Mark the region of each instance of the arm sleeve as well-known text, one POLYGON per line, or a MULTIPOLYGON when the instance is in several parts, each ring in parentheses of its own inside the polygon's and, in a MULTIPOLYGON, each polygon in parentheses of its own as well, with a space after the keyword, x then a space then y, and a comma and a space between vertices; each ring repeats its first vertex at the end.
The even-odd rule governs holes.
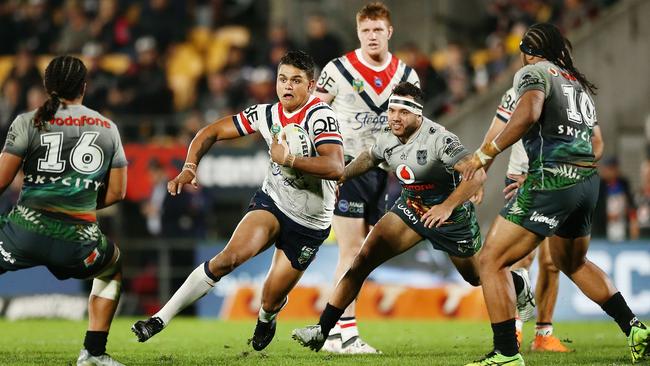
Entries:
POLYGON ((19 114, 12 123, 8 131, 3 151, 21 157, 25 157, 28 149, 29 141, 29 121, 19 114))
POLYGON ((338 87, 336 79, 337 79, 338 71, 336 67, 331 60, 322 70, 316 85, 316 91, 320 93, 327 93, 334 96, 338 95, 338 87))
POLYGON ((314 108, 318 108, 313 114, 307 122, 310 136, 316 148, 322 144, 336 144, 343 145, 342 137, 340 132, 339 125, 336 115, 330 107, 324 103, 320 106, 314 108))
POLYGON ((114 151, 112 159, 111 168, 120 168, 124 167, 128 165, 120 135, 119 131, 115 123, 111 122, 113 129, 113 139, 114 151))
POLYGON ((537 64, 533 64, 529 65, 526 65, 517 72, 514 78, 513 87, 516 93, 517 99, 527 91, 532 90, 538 90, 544 92, 546 98, 550 97, 551 89, 551 84, 548 72, 541 66, 537 64))
POLYGON ((448 171, 453 171, 456 163, 464 157, 470 154, 470 153, 462 144, 457 136, 447 130, 439 132, 439 135, 435 141, 433 146, 434 150, 434 154, 438 159, 444 163, 448 171))
POLYGON ((264 119, 265 108, 262 108, 266 105, 254 105, 247 108, 243 111, 233 116, 233 121, 241 137, 242 136, 248 135, 258 131, 260 120, 264 119))

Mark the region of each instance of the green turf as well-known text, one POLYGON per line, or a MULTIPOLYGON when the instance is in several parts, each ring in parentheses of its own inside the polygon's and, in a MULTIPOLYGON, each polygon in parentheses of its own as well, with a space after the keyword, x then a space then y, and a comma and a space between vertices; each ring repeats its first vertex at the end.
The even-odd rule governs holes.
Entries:
MULTIPOLYGON (((363 321, 360 326, 364 339, 385 353, 380 356, 345 356, 310 352, 290 339, 290 330, 307 322, 280 321, 275 339, 264 352, 254 352, 246 342, 254 329, 254 321, 232 322, 178 318, 160 334, 143 344, 138 343, 129 329, 135 319, 119 318, 114 322, 107 351, 118 360, 128 365, 364 365, 462 365, 479 357, 491 349, 491 332, 487 322, 376 321, 363 321)), ((73 363, 81 347, 85 328, 85 322, 36 320, 12 322, 1 320, 0 325, 0 365, 65 365, 73 363)), ((631 364, 625 338, 613 322, 557 323, 554 332, 576 351, 569 354, 534 354, 526 350, 523 354, 528 365, 622 365, 631 364)), ((525 344, 528 348, 533 332, 531 322, 525 327, 525 344)))

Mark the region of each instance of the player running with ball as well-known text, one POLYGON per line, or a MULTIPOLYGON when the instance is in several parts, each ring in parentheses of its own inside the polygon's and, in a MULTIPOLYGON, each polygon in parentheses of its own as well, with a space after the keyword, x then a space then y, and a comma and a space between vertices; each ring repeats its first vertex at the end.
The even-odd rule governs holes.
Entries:
MULTIPOLYGON (((471 157, 457 137, 442 126, 422 116, 422 91, 409 82, 399 83, 393 91, 388 104, 389 127, 385 128, 370 149, 362 152, 345 169, 344 180, 355 177, 385 162, 401 181, 402 191, 393 208, 381 218, 369 234, 349 268, 340 280, 323 313, 318 324, 294 330, 292 335, 299 343, 316 351, 321 349, 330 331, 345 309, 357 296, 365 279, 377 267, 389 259, 406 251, 425 238, 429 240, 435 248, 447 252, 451 260, 465 280, 475 286, 480 285, 476 254, 481 247, 481 238, 473 204, 468 201, 484 182, 485 174, 479 170, 471 180, 461 180, 459 172, 465 168, 471 157)), ((526 299, 531 296, 530 285, 527 278, 513 272, 512 276, 522 300, 521 304, 526 306, 530 304, 526 299)), ((531 311, 520 307, 520 311, 531 311)))
MULTIPOLYGON (((276 328, 276 316, 288 301, 287 295, 299 280, 329 233, 335 198, 336 181, 341 177, 344 167, 342 143, 336 116, 329 106, 310 94, 314 84, 314 63, 310 56, 300 51, 290 51, 280 60, 276 85, 279 103, 255 105, 236 115, 223 118, 200 130, 190 145, 185 164, 180 174, 168 183, 168 192, 173 195, 181 194, 184 185, 198 186, 197 167, 202 157, 216 141, 235 138, 259 132, 270 147, 271 161, 261 189, 253 197, 248 212, 239 223, 226 247, 214 257, 196 268, 161 310, 148 320, 135 323, 132 328, 139 341, 144 342, 165 328, 176 314, 209 292, 219 280, 247 260, 274 245, 276 249, 271 266, 263 287, 261 308, 252 340, 253 349, 260 351, 272 341, 276 328), (315 149, 307 147, 307 154, 291 154, 284 138, 277 139, 282 129, 301 129, 291 124, 300 126, 307 136, 302 135, 315 149)), ((291 146, 292 153, 302 152, 303 146, 291 146)))

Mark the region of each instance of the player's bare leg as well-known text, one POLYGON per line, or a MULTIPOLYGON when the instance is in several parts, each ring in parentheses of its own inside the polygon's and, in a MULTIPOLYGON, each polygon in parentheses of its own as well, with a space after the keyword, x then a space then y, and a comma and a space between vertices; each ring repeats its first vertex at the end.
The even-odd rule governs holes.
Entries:
POLYGON ((321 348, 326 339, 324 334, 328 334, 347 306, 356 299, 366 278, 375 268, 389 259, 402 253, 418 243, 423 238, 406 225, 396 214, 390 212, 383 216, 371 232, 353 261, 351 266, 340 279, 321 317, 319 325, 294 330, 293 337, 305 346, 317 351, 321 348))
POLYGON ((499 358, 514 364, 524 364, 519 352, 515 329, 515 287, 513 281, 513 277, 509 272, 510 266, 527 255, 534 250, 542 238, 518 225, 506 220, 498 215, 487 235, 483 248, 479 253, 479 268, 484 295, 494 335, 494 353, 487 355, 486 359, 499 358))
POLYGON ((539 255, 538 259, 539 267, 535 292, 537 308, 537 318, 535 338, 531 345, 531 351, 569 352, 570 350, 558 338, 553 335, 553 329, 552 322, 554 310, 557 299, 559 287, 559 270, 553 263, 550 253, 548 240, 544 240, 539 247, 539 255))
MULTIPOLYGON (((353 259, 359 251, 369 231, 368 226, 363 218, 358 218, 346 217, 334 215, 332 222, 332 228, 336 235, 339 251, 338 261, 335 272, 335 280, 340 279, 352 263, 353 259)), ((339 321, 329 334, 328 339, 323 347, 324 351, 339 353, 344 353, 344 347, 348 351, 358 350, 362 353, 374 353, 375 349, 360 340, 358 329, 356 323, 355 311, 356 299, 347 308, 339 321)))
POLYGON ((209 261, 200 265, 192 272, 181 286, 159 312, 146 321, 138 321, 131 327, 140 342, 144 342, 167 326, 173 317, 186 307, 202 297, 213 288, 218 280, 232 271, 247 260, 268 248, 279 233, 280 227, 278 220, 270 212, 262 210, 255 210, 247 213, 237 226, 230 240, 224 249, 209 261))
POLYGON ((648 345, 650 341, 650 331, 636 318, 620 293, 615 287, 607 275, 597 266, 585 257, 589 246, 589 236, 570 239, 554 236, 548 239, 550 252, 554 265, 571 279, 587 297, 599 305, 609 315, 615 320, 621 329, 627 335, 633 363, 648 355, 648 345))
POLYGON ((273 261, 264 284, 262 295, 262 301, 254 334, 250 341, 254 349, 258 351, 263 350, 272 340, 274 336, 277 324, 276 319, 277 315, 288 302, 288 294, 294 287, 302 276, 304 272, 296 269, 292 266, 290 261, 282 250, 276 249, 274 253, 273 261))
POLYGON ((123 364, 116 361, 106 353, 106 346, 108 334, 119 300, 120 295, 122 275, 121 270, 120 253, 119 248, 115 246, 113 257, 109 263, 98 274, 93 280, 93 284, 89 298, 88 311, 89 322, 84 342, 84 349, 82 349, 77 360, 77 365, 109 365, 118 366, 123 364))

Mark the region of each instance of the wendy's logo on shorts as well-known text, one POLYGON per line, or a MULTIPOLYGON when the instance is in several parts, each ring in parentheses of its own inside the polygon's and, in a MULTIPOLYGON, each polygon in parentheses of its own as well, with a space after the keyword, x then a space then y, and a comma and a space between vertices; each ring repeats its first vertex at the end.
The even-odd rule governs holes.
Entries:
POLYGON ((309 262, 312 258, 316 251, 316 249, 307 246, 303 246, 301 249, 300 256, 299 254, 298 260, 299 264, 303 265, 309 262))
POLYGON ((397 168, 396 171, 396 175, 401 182, 405 184, 411 184, 415 182, 415 176, 411 168, 404 164, 400 164, 397 168))
POLYGON ((97 248, 95 248, 84 260, 84 264, 86 267, 90 267, 91 266, 96 262, 100 255, 100 254, 97 248))
POLYGON ((425 165, 427 161, 427 150, 418 150, 416 151, 417 163, 420 165, 425 165))

